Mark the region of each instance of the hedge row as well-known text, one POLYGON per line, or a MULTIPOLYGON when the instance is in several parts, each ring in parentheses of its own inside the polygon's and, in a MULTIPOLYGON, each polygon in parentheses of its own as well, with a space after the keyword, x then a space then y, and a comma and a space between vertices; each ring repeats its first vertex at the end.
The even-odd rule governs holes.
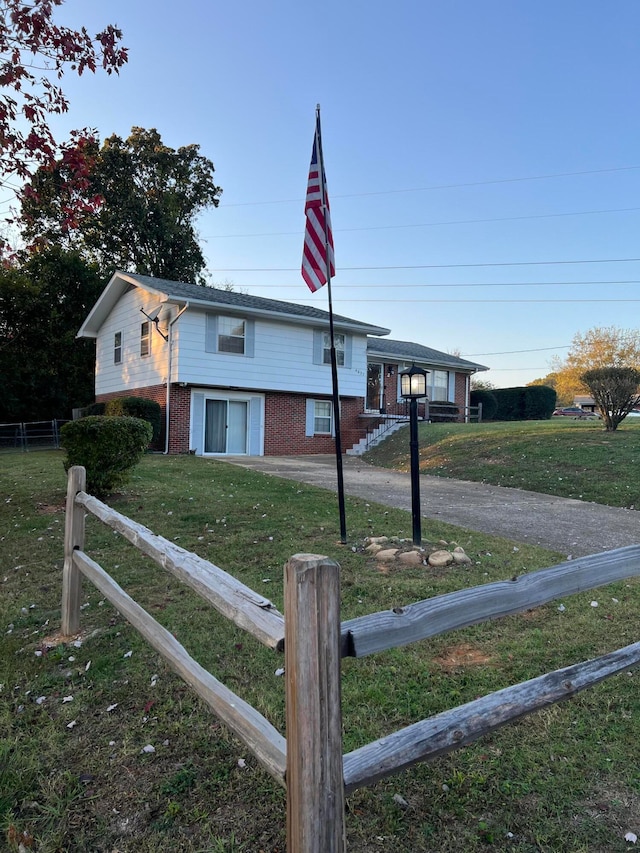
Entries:
POLYGON ((552 388, 545 386, 523 386, 503 389, 494 389, 490 391, 471 391, 471 405, 483 404, 482 419, 504 421, 550 419, 556 404, 556 391, 552 388))

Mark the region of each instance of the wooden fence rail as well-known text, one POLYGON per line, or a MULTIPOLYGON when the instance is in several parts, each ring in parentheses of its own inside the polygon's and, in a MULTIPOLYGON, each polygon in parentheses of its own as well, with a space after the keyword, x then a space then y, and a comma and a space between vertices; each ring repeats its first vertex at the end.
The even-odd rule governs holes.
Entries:
POLYGON ((215 565, 180 547, 119 513, 81 490, 76 496, 76 503, 122 535, 140 550, 200 595, 222 614, 269 647, 282 649, 284 641, 284 618, 269 600, 258 594, 215 565))
POLYGON ((66 511, 62 603, 62 632, 71 636, 79 630, 82 575, 88 578, 250 750, 266 770, 287 789, 287 850, 291 853, 346 853, 344 795, 411 766, 467 744, 513 720, 561 700, 640 663, 640 641, 594 660, 579 663, 501 690, 416 723, 343 755, 340 660, 345 654, 359 657, 520 611, 640 573, 640 546, 633 546, 576 560, 506 581, 463 590, 340 623, 340 567, 324 556, 301 554, 291 557, 284 569, 285 617, 268 601, 218 567, 166 540, 87 494, 84 468, 72 467, 69 472, 66 511), (90 512, 202 596, 224 616, 269 647, 285 652, 287 740, 258 712, 198 664, 181 644, 85 553, 85 512, 90 512))
POLYGON ((247 745, 262 765, 280 784, 284 784, 286 760, 286 740, 263 716, 214 677, 192 658, 174 636, 138 604, 94 561, 81 551, 75 551, 74 562, 78 568, 169 664, 194 690, 239 739, 247 745))
POLYGON ((404 645, 443 633, 527 610, 555 600, 630 577, 640 575, 640 545, 633 545, 608 552, 592 555, 560 564, 554 567, 515 577, 511 580, 486 584, 438 596, 402 607, 363 616, 341 623, 342 655, 360 657, 404 645))

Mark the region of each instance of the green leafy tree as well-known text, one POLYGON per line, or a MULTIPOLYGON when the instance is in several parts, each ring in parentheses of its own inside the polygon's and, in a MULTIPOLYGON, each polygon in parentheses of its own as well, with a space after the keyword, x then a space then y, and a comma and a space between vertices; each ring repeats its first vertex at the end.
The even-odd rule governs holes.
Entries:
POLYGON ((87 263, 76 253, 56 248, 36 254, 18 268, 0 269, 0 375, 2 379, 2 392, 0 396, 0 422, 17 422, 70 417, 72 408, 91 402, 94 398, 94 368, 95 354, 93 342, 76 340, 77 331, 102 290, 103 283, 95 267, 87 263))
POLYGON ((490 391, 494 389, 495 385, 491 382, 483 378, 479 378, 476 376, 471 377, 471 391, 490 391))
POLYGON ((556 390, 557 396, 557 405, 568 406, 573 404, 574 398, 576 392, 572 391, 567 392, 566 388, 564 395, 560 395, 558 388, 558 377, 555 372, 551 372, 544 377, 535 379, 527 383, 527 387, 542 386, 548 387, 556 390))
POLYGON ((639 398, 638 394, 640 387, 640 370, 629 367, 607 367, 586 371, 581 377, 581 381, 585 384, 592 396, 602 416, 606 431, 615 431, 620 423, 637 403, 639 398))
POLYGON ((559 400, 564 403, 573 401, 576 394, 587 394, 589 391, 583 379, 583 374, 589 370, 612 367, 628 367, 640 369, 640 331, 636 329, 622 329, 615 327, 596 327, 583 334, 578 333, 574 336, 571 348, 564 361, 557 358, 552 361, 555 375, 555 386, 559 400))
POLYGON ((209 207, 218 205, 221 189, 214 183, 214 164, 199 153, 199 146, 194 144, 174 149, 164 145, 157 130, 134 127, 126 141, 114 134, 100 147, 96 141, 84 143, 83 157, 87 167, 86 184, 79 189, 70 184, 67 164, 62 159, 52 168, 39 170, 23 193, 21 222, 26 240, 33 245, 48 246, 53 245, 76 250, 86 259, 99 265, 106 273, 118 269, 169 279, 204 282, 203 273, 205 262, 195 228, 196 216, 209 207))

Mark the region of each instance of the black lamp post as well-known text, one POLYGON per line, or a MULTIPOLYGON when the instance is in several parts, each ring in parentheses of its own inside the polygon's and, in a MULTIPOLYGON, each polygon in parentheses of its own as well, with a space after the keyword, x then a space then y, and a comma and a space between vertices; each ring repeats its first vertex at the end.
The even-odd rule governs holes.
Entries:
POLYGON ((402 398, 410 400, 410 456, 412 503, 413 545, 421 545, 421 516, 419 482, 418 426, 417 421, 417 403, 419 398, 426 398, 427 394, 426 387, 426 381, 427 371, 413 364, 411 368, 400 373, 401 387, 400 393, 402 398))

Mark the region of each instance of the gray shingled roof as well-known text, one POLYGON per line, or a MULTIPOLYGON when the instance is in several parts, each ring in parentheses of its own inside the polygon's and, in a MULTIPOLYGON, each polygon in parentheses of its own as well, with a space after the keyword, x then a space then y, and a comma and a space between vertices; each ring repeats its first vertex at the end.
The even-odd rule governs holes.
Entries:
POLYGON ((393 340, 385 338, 369 338, 367 342, 367 351, 369 355, 381 356, 408 361, 414 361, 426 364, 458 368, 462 370, 488 370, 486 366, 468 361, 464 359, 418 344, 410 342, 393 340))
MULTIPOLYGON (((196 300, 234 307, 321 320, 325 323, 329 323, 329 313, 318 308, 231 291, 200 285, 166 280, 138 274, 124 273, 122 274, 137 282, 143 287, 166 293, 168 297, 181 300, 196 300)), ((374 334, 376 328, 379 334, 388 334, 389 330, 343 316, 334 313, 334 322, 360 328, 374 334)))

